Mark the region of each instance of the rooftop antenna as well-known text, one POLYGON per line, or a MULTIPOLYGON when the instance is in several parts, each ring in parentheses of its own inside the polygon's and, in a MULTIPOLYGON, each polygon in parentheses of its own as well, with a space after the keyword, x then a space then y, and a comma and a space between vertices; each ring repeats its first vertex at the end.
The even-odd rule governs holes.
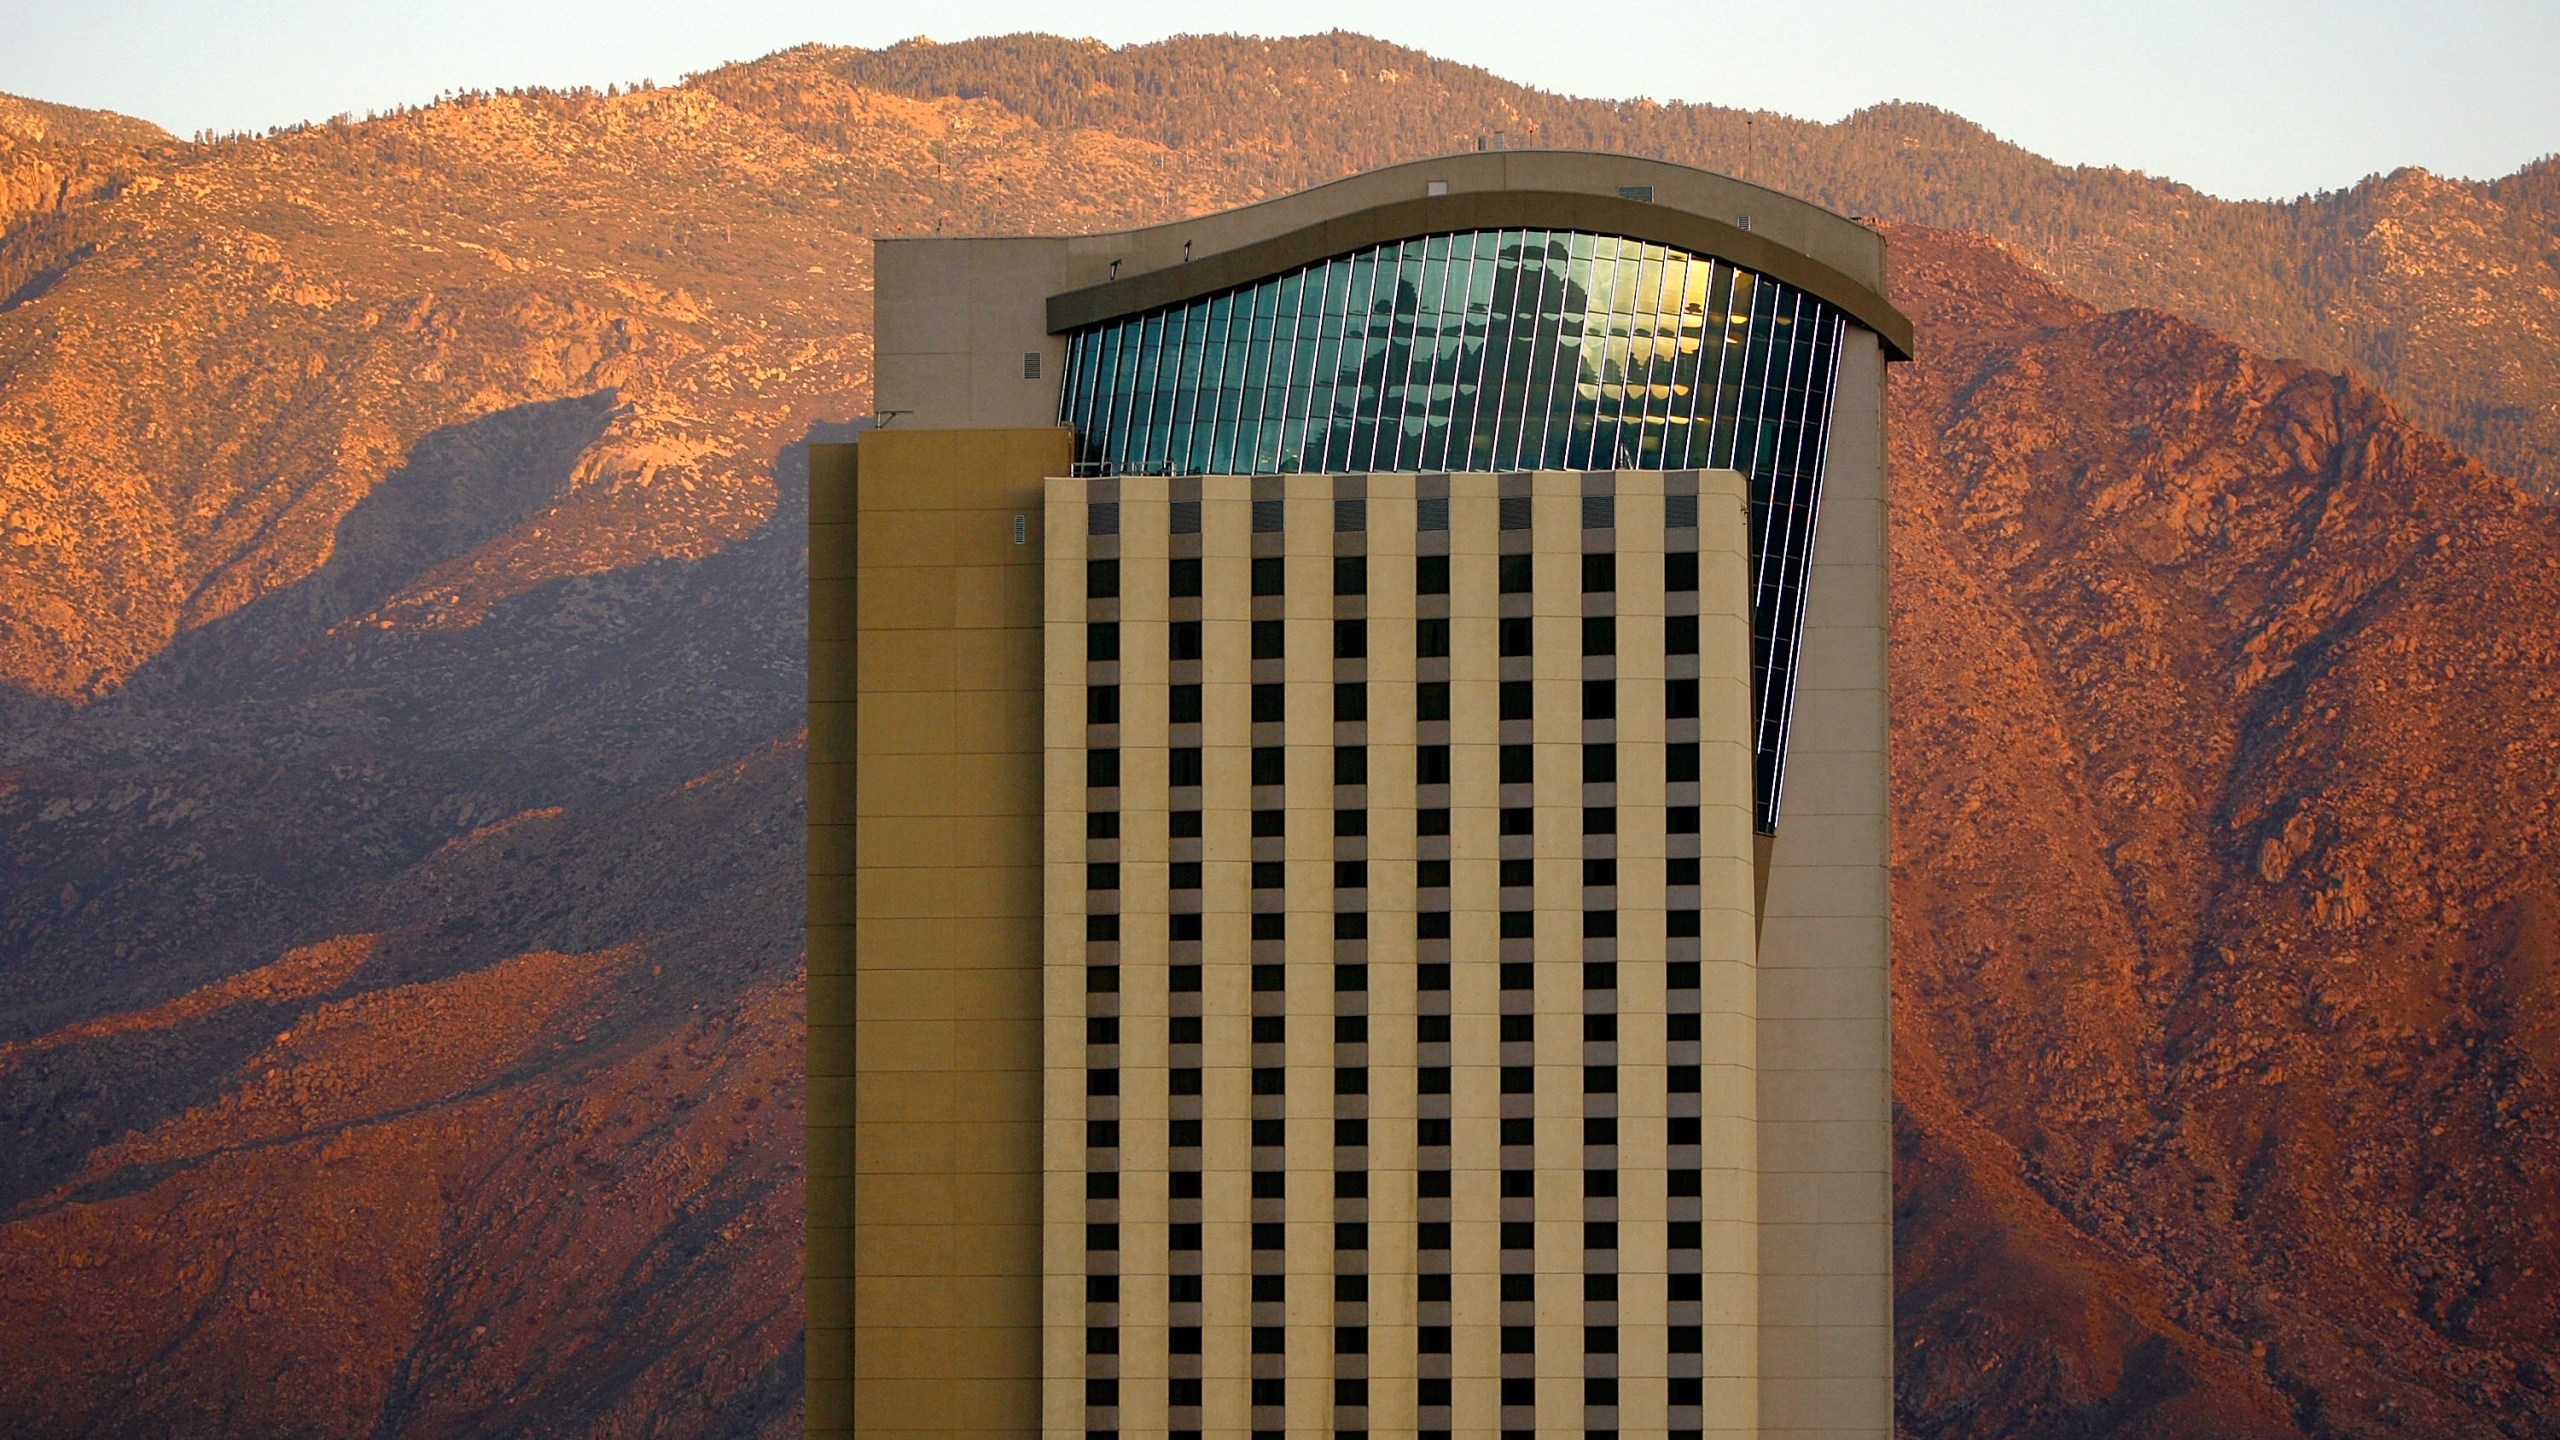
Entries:
POLYGON ((898 417, 914 413, 911 409, 886 409, 875 412, 873 419, 875 428, 885 429, 898 417))

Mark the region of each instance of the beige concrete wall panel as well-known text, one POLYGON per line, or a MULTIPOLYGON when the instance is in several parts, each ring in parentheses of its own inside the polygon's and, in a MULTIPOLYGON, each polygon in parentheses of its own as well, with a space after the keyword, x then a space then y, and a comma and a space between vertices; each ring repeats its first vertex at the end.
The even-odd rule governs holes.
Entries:
POLYGON ((1763 933, 1762 1075, 1764 1234, 1762 1320, 1770 1353, 1784 1361, 1764 1382, 1764 1434, 1789 1440, 1890 1435, 1891 1300, 1889 1031, 1885 606, 1886 558, 1880 352, 1871 338, 1853 330, 1844 346, 1807 615, 1784 809, 1774 845, 1763 933))
POLYGON ((1037 691, 1038 591, 1011 582, 1012 613, 983 608, 962 626, 960 566, 1038 573, 1040 544, 1011 545, 1011 516, 1067 458, 1064 432, 1030 435, 873 432, 864 442, 852 500, 864 545, 854 593, 812 582, 813 630, 833 664, 853 663, 849 692, 840 671, 828 683, 865 707, 847 762, 812 766, 812 814, 854 818, 847 859, 857 868, 849 919, 851 1023, 830 1022, 822 1059, 851 1039, 849 1094, 820 1101, 839 1081, 813 1076, 811 1114, 840 1107, 851 1121, 852 1186, 828 1185, 851 1208, 851 1244, 839 1250, 811 1214, 812 1270, 839 1254, 852 1283, 811 1292, 812 1335, 852 1329, 850 1380, 813 1368, 808 1409, 871 1435, 966 1433, 1032 1402, 1038 1340, 1037 1029, 1022 1021, 1036 1001, 1039 872, 1019 862, 1036 856, 1039 805, 1037 708, 990 702, 989 690, 1037 691), (1017 833, 1011 847, 958 866, 962 813, 1017 833), (852 610, 850 636, 814 614, 821 602, 852 610))

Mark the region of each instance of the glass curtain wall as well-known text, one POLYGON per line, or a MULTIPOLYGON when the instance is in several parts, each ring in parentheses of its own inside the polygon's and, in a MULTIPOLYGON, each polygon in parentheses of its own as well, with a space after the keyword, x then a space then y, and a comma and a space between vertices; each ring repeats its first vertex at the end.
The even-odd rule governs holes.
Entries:
POLYGON ((1629 238, 1566 231, 1492 230, 1414 237, 1331 258, 1245 286, 1071 333, 1060 420, 1075 431, 1080 474, 1323 473, 1731 468, 1748 475, 1761 826, 1772 828, 1792 695, 1793 663, 1844 316, 1823 300, 1724 261, 1629 238))

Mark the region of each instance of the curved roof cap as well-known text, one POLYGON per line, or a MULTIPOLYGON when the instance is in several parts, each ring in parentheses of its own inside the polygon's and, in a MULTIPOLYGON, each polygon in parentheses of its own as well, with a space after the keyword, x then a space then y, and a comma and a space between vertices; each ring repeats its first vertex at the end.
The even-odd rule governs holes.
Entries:
POLYGON ((1669 162, 1589 151, 1501 150, 1456 155, 1386 167, 1254 205, 1150 228, 1073 238, 1069 243, 1068 275, 1082 285, 1049 298, 1047 329, 1056 334, 1216 293, 1369 246, 1431 234, 1490 229, 1562 229, 1623 236, 1720 258, 1820 297, 1880 337, 1889 359, 1911 358, 1913 327, 1883 296, 1884 240, 1875 232, 1835 213, 1744 181, 1669 162))

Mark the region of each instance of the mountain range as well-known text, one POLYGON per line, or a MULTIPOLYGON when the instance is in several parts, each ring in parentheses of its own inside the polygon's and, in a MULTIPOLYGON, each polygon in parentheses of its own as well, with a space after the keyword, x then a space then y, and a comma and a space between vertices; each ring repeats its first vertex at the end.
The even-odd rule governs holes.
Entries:
POLYGON ((2560 1432, 2560 1093, 2554 621, 2560 619, 2560 168, 2471 183, 2406 170, 2289 204, 2228 203, 2137 173, 2055 167, 1941 111, 1890 104, 1823 126, 1758 112, 1553 97, 1364 37, 1198 37, 1118 50, 1044 37, 782 53, 659 88, 491 94, 257 136, 181 142, 135 120, 0 97, 0 1137, 0 1407, 27 1436, 785 1436, 797 1428, 805 443, 846 437, 869 416, 869 236, 926 230, 1104 229, 1222 207, 1481 140, 1623 149, 1743 175, 1878 224, 1921 356, 1894 372, 1898 1388, 1908 1436, 2535 1436, 2560 1432))

